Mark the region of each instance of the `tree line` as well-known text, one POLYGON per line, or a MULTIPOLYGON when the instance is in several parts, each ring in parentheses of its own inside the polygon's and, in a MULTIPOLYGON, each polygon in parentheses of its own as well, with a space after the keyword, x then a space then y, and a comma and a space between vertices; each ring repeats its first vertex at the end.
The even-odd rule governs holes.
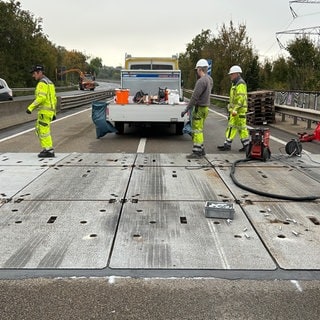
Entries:
MULTIPOLYGON (((42 22, 42 18, 35 18, 31 12, 21 9, 21 5, 19 1, 11 0, 8 2, 0 1, 0 77, 5 78, 11 87, 29 87, 34 86, 33 80, 30 76, 30 70, 33 65, 40 63, 45 66, 46 73, 53 81, 58 82, 59 74, 62 70, 66 70, 75 68, 80 70, 85 73, 97 74, 102 66, 102 58, 93 58, 88 62, 89 57, 85 54, 76 50, 68 50, 64 47, 55 45, 49 40, 48 36, 43 33, 42 22)), ((70 73, 66 78, 77 83, 79 75, 70 73)))
MULTIPOLYGON (((318 45, 306 36, 297 37, 287 44, 287 57, 281 56, 273 61, 267 59, 261 62, 258 53, 253 49, 252 40, 247 36, 246 26, 242 24, 235 26, 231 20, 228 24, 223 24, 221 28, 214 33, 210 30, 204 30, 187 44, 185 51, 179 54, 179 63, 185 88, 193 88, 196 81, 194 67, 197 61, 201 58, 212 59, 212 75, 214 82, 214 94, 228 95, 230 83, 227 73, 230 67, 235 64, 240 65, 243 71, 243 78, 247 81, 248 91, 265 90, 289 90, 320 91, 320 53, 318 45)), ((76 68, 86 72, 94 74, 99 78, 103 78, 111 80, 119 80, 120 67, 103 66, 101 57, 91 58, 82 52, 75 50, 68 50, 64 47, 53 44, 43 32, 41 18, 37 18, 30 12, 22 9, 19 1, 11 0, 8 2, 0 1, 0 77, 5 78, 12 87, 28 87, 34 84, 29 72, 31 66, 39 62, 45 66, 47 75, 60 84, 58 74, 62 70, 76 68)), ((78 74, 70 75, 67 80, 77 82, 78 74)), ((63 78, 61 82, 66 82, 63 78)))
POLYGON ((196 80, 194 70, 193 70, 197 60, 201 58, 212 59, 212 75, 214 82, 214 93, 224 95, 228 95, 230 86, 230 82, 227 73, 229 69, 232 65, 240 65, 243 71, 243 78, 247 81, 248 91, 265 90, 281 90, 286 91, 290 90, 303 91, 320 91, 320 51, 318 45, 306 36, 297 37, 293 40, 289 41, 286 48, 287 52, 287 57, 281 56, 274 61, 266 60, 262 62, 259 61, 259 57, 253 48, 252 42, 247 35, 246 27, 243 23, 236 27, 231 20, 229 25, 223 24, 216 37, 211 30, 204 30, 198 35, 188 44, 184 53, 180 54, 179 61, 184 79, 185 87, 189 88, 193 86, 196 80))

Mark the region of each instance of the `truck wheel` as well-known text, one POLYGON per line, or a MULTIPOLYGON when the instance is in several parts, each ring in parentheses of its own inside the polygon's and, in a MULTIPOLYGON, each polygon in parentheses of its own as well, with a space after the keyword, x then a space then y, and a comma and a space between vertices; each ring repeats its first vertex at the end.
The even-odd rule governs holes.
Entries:
POLYGON ((176 135, 182 135, 183 133, 184 122, 180 122, 176 123, 176 135))
POLYGON ((124 134, 124 123, 122 122, 115 122, 114 125, 117 130, 117 132, 115 133, 120 134, 124 134))

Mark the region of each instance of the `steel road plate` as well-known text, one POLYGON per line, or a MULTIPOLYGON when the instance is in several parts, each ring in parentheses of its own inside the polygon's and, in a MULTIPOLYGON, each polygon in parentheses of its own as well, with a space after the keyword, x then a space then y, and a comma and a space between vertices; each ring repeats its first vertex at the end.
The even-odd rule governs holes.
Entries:
POLYGON ((106 267, 115 231, 121 204, 104 201, 24 201, 13 203, 7 203, 0 208, 0 252, 0 268, 11 269, 27 268, 46 269, 52 269, 69 268, 73 269, 82 268, 94 269, 106 267))
POLYGON ((311 177, 302 172, 298 169, 293 167, 268 167, 261 165, 263 166, 241 167, 236 167, 234 176, 239 183, 256 191, 257 193, 254 193, 238 186, 233 182, 230 176, 230 168, 224 167, 215 167, 218 173, 234 195, 237 200, 246 202, 261 201, 282 201, 284 200, 271 197, 267 197, 258 193, 263 192, 277 195, 295 197, 308 197, 312 195, 320 195, 319 187, 320 183, 311 177))
POLYGON ((233 197, 228 188, 213 168, 207 167, 150 167, 147 166, 143 167, 134 167, 132 177, 127 194, 127 198, 137 201, 146 200, 195 200, 215 200, 224 201, 233 200, 233 197))
POLYGON ((110 200, 119 201, 124 197, 132 168, 112 167, 68 166, 56 166, 50 168, 37 179, 23 189, 17 196, 21 200, 110 200))
POLYGON ((210 166, 210 164, 205 158, 195 159, 188 159, 186 156, 189 154, 172 153, 168 154, 160 153, 154 153, 148 154, 142 153, 144 154, 138 154, 136 161, 136 166, 173 166, 181 166, 185 167, 198 166, 210 166))
POLYGON ((243 207, 252 223, 270 252, 281 268, 286 269, 298 269, 320 270, 320 218, 319 203, 313 202, 276 202, 272 203, 268 202, 260 202, 250 205, 244 205, 243 207))
POLYGON ((205 202, 175 201, 142 201, 138 203, 125 203, 110 264, 111 268, 137 268, 200 269, 257 269, 272 270, 276 268, 275 264, 256 233, 242 211, 239 205, 235 205, 235 211, 234 220, 206 218, 204 210, 205 202))
POLYGON ((106 167, 115 166, 133 166, 134 163, 137 156, 136 154, 116 153, 72 153, 66 157, 61 161, 60 160, 59 165, 70 166, 108 166, 106 167))

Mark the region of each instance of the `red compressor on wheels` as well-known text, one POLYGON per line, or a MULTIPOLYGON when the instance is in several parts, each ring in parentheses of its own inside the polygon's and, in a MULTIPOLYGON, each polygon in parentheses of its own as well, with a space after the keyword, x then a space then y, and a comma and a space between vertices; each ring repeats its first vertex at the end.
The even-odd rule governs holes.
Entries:
POLYGON ((250 136, 250 140, 249 145, 246 152, 246 158, 249 159, 257 159, 265 161, 271 158, 271 152, 269 146, 270 129, 268 128, 256 128, 254 129, 249 129, 250 136))

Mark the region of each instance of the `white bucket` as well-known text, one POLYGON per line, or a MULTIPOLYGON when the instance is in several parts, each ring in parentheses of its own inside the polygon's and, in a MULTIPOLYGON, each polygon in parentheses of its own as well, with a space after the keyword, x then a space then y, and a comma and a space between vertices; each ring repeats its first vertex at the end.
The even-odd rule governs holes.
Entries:
POLYGON ((178 104, 179 102, 179 95, 177 90, 171 90, 168 97, 168 103, 171 104, 178 104))

